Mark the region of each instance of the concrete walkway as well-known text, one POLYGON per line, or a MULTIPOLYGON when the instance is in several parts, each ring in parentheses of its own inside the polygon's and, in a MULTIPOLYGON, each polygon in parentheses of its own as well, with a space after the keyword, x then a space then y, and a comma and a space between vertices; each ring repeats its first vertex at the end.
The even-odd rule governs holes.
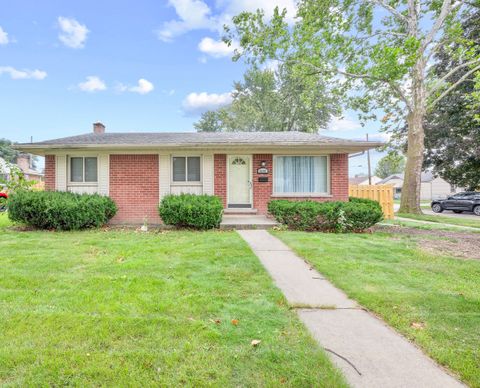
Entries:
POLYGON ((334 362, 344 373, 349 383, 354 387, 462 387, 463 385, 444 371, 415 346, 384 323, 361 308, 294 253, 282 242, 264 230, 240 230, 238 232, 250 246, 285 295, 290 305, 296 308, 300 318, 321 346, 325 348, 334 362))

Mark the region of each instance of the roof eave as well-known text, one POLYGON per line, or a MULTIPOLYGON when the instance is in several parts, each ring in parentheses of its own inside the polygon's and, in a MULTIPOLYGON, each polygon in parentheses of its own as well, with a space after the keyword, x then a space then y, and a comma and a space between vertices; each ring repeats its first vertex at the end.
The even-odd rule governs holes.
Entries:
POLYGON ((192 143, 146 144, 57 144, 25 143, 13 145, 17 150, 38 155, 45 155, 50 151, 73 150, 129 150, 127 151, 136 150, 180 149, 197 149, 222 150, 228 149, 231 150, 248 148, 254 150, 280 149, 282 148, 291 149, 291 147, 295 147, 299 149, 312 150, 338 151, 340 153, 353 153, 383 146, 383 142, 369 142, 341 143, 296 143, 292 142, 276 143, 261 143, 257 144, 236 142, 223 144, 215 143, 192 143))

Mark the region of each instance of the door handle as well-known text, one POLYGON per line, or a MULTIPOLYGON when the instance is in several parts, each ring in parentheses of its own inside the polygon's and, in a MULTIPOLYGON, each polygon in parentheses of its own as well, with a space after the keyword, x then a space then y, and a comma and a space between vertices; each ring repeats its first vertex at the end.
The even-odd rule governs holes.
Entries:
POLYGON ((252 188, 252 183, 249 179, 248 184, 249 184, 249 188, 252 188))

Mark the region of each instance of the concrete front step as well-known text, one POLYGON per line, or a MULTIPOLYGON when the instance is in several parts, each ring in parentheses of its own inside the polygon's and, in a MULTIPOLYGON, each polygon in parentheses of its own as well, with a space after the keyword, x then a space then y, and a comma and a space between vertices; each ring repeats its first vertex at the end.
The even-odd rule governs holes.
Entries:
POLYGON ((263 215, 247 214, 236 214, 234 215, 223 215, 222 221, 220 225, 220 229, 234 229, 238 230, 249 229, 268 229, 276 226, 279 224, 274 220, 270 219, 263 215))
POLYGON ((245 208, 227 208, 225 209, 224 210, 224 214, 228 214, 226 215, 233 214, 247 214, 245 215, 257 214, 257 209, 245 208))

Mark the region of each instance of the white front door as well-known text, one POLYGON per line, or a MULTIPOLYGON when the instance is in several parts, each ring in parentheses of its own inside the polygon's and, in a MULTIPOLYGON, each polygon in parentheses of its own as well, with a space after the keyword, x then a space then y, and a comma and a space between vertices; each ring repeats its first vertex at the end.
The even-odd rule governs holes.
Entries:
POLYGON ((237 208, 246 208, 251 207, 251 156, 244 156, 232 155, 228 157, 228 207, 237 208))

